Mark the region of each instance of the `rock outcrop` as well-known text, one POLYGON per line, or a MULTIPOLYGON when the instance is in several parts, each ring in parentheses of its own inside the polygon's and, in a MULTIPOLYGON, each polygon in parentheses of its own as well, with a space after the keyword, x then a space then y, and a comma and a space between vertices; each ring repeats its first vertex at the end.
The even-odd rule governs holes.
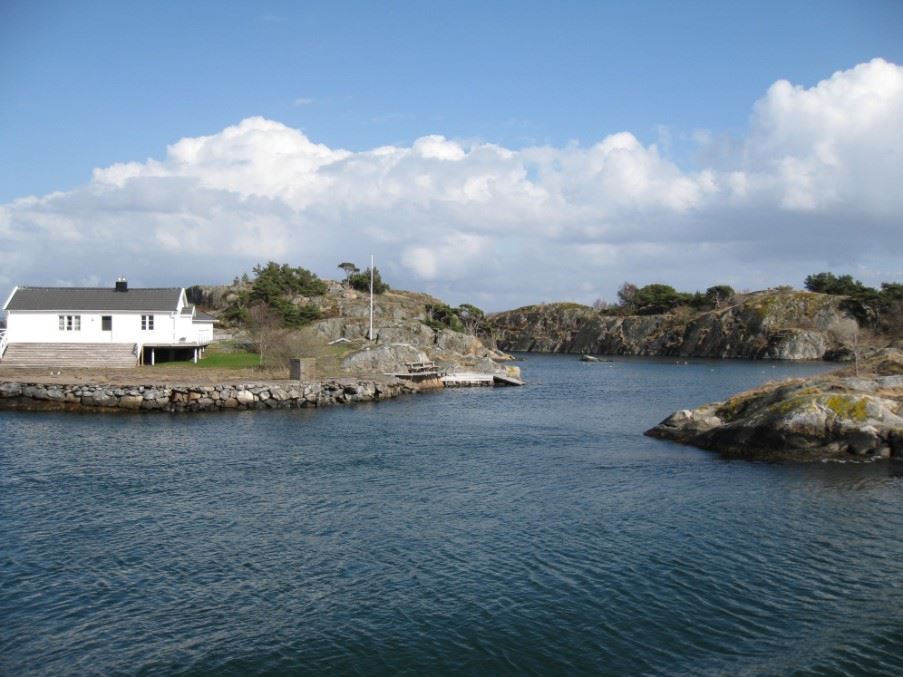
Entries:
POLYGON ((856 320, 844 307, 845 297, 794 291, 769 291, 749 294, 740 302, 725 308, 699 313, 675 313, 664 315, 627 316, 608 315, 579 304, 552 304, 526 307, 493 315, 490 319, 499 349, 509 351, 648 356, 666 356, 792 360, 845 359, 851 354, 850 341, 857 328, 856 320))
MULTIPOLYGON (((476 357, 502 361, 511 359, 510 355, 488 348, 478 337, 448 329, 436 329, 427 324, 428 308, 445 305, 439 299, 423 293, 389 290, 374 297, 373 313, 374 345, 369 345, 367 339, 370 329, 370 313, 369 294, 357 291, 334 281, 325 281, 328 292, 319 296, 295 296, 287 300, 298 306, 315 305, 323 317, 313 322, 310 328, 317 343, 324 345, 342 340, 358 350, 342 360, 345 373, 389 373, 403 371, 405 362, 433 360, 449 367, 470 365, 476 357), (399 345, 408 346, 411 350, 399 349, 399 345), (419 359, 412 351, 420 351, 419 359)), ((191 287, 190 293, 191 300, 215 314, 237 301, 242 293, 250 290, 249 283, 239 283, 229 286, 191 287)))
POLYGON ((645 434, 720 452, 729 455, 782 457, 800 459, 835 457, 903 457, 903 352, 892 350, 875 355, 869 365, 880 370, 866 377, 835 374, 770 384, 735 396, 725 401, 676 412, 645 434))
POLYGON ((376 373, 389 373, 405 371, 405 363, 427 362, 429 358, 426 353, 408 344, 395 343, 386 345, 379 345, 375 347, 355 352, 346 357, 343 362, 343 368, 349 371, 376 373))

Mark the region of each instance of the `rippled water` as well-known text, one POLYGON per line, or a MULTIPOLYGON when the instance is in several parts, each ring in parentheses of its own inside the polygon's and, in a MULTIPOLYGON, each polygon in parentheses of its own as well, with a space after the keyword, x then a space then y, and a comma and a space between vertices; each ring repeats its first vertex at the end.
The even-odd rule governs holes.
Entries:
POLYGON ((231 674, 295 672, 422 673, 575 672, 649 674, 901 674, 903 662, 903 463, 805 464, 726 461, 706 452, 640 436, 672 410, 716 399, 764 380, 823 369, 822 365, 621 360, 610 364, 582 364, 572 357, 532 356, 523 366, 530 385, 523 388, 449 391, 373 405, 317 411, 115 416, 0 411, 0 674, 231 674))

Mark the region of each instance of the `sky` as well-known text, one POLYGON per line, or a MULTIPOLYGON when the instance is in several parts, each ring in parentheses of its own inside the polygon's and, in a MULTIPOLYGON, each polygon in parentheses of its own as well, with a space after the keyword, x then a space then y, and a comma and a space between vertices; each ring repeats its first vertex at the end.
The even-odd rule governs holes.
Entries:
POLYGON ((903 278, 903 2, 892 0, 761 2, 393 2, 70 2, 0 1, 0 296, 15 285, 107 285, 123 274, 134 287, 225 283, 268 259, 300 265, 330 279, 342 276, 336 264, 351 259, 363 268, 371 255, 392 287, 432 292, 447 301, 499 310, 536 302, 614 300, 621 283, 665 283, 690 291, 721 283, 752 290, 782 284, 800 285, 807 274, 826 270, 850 274, 870 284, 903 278))

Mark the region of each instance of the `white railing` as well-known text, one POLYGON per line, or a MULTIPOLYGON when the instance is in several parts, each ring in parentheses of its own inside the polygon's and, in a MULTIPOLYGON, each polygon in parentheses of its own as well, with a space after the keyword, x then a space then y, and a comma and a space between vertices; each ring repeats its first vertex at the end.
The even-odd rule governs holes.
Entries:
POLYGON ((7 329, 0 329, 0 358, 1 360, 4 354, 8 344, 7 329))

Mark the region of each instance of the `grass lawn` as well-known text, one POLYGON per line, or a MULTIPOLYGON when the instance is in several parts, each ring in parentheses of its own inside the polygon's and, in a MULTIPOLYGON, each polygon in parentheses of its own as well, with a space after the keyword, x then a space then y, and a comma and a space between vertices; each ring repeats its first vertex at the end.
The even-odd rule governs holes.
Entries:
POLYGON ((259 366, 259 354, 243 351, 241 352, 209 352, 197 363, 196 367, 207 368, 233 368, 237 369, 246 368, 253 368, 259 366))
MULTIPOLYGON (((152 369, 159 371, 171 369, 173 373, 182 368, 220 370, 237 372, 225 377, 253 377, 254 374, 241 375, 237 373, 242 370, 252 370, 259 371, 259 354, 245 350, 246 342, 225 341, 213 344, 208 348, 204 357, 195 364, 189 360, 168 362, 158 362, 152 369)), ((315 358, 317 362, 317 373, 321 375, 331 375, 340 374, 342 360, 351 352, 363 344, 359 340, 354 345, 346 344, 326 345, 309 326, 293 331, 290 337, 294 355, 315 358)), ((264 370, 276 378, 286 378, 288 374, 288 361, 278 366, 271 365, 264 370), (284 372, 282 376, 277 375, 284 372)))

